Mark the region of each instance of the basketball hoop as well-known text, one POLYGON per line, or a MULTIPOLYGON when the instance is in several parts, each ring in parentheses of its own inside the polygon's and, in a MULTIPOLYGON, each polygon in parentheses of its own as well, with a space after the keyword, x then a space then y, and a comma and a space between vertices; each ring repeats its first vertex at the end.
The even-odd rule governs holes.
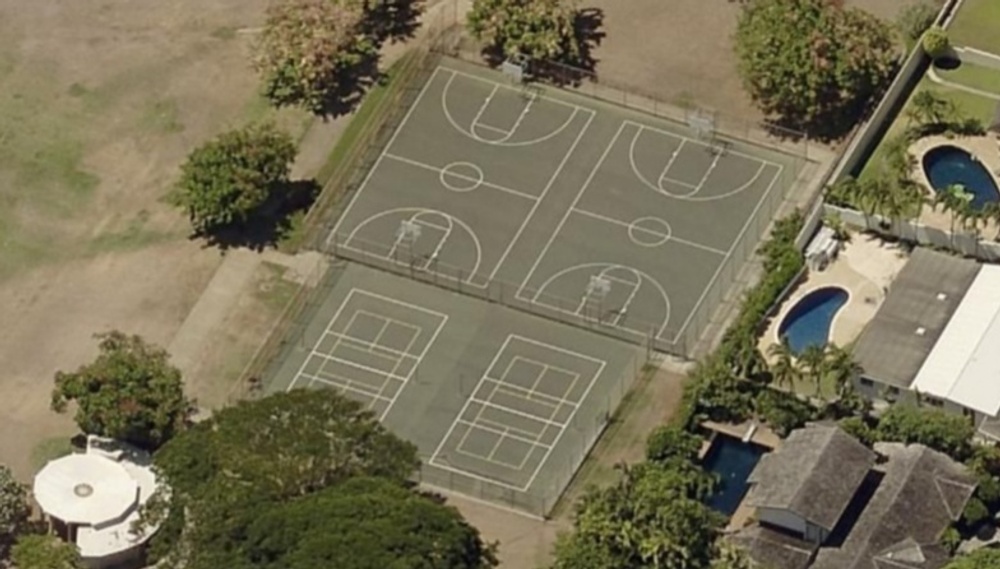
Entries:
POLYGON ((516 54, 505 60, 501 65, 501 72, 510 79, 512 83, 524 83, 527 77, 527 73, 529 61, 528 57, 522 54, 516 54))
POLYGON ((611 285, 610 280, 603 276, 599 275, 592 275, 586 288, 586 292, 588 297, 601 299, 607 296, 610 291, 611 285))
POLYGON ((396 234, 397 242, 412 244, 418 240, 421 234, 421 227, 414 219, 402 220, 396 234))

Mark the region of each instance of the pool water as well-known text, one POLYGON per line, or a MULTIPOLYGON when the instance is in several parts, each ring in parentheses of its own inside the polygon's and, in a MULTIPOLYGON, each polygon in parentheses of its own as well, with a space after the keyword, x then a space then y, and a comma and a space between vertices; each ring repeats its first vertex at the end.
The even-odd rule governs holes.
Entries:
POLYGON ((958 183, 974 196, 971 205, 974 209, 982 209, 987 203, 1000 201, 1000 192, 992 175, 986 167, 965 150, 952 146, 944 145, 928 151, 923 158, 923 168, 933 188, 938 192, 958 183))
POLYGON ((711 447, 702 461, 703 468, 717 475, 719 482, 715 492, 708 500, 708 506, 727 516, 732 515, 738 507, 748 489, 747 480, 765 450, 757 445, 742 442, 735 438, 718 434, 713 441, 711 447))
POLYGON ((849 296, 846 290, 838 287, 824 287, 811 292, 801 299, 787 314, 779 327, 778 337, 786 337, 793 353, 798 355, 811 346, 824 346, 828 343, 832 321, 837 313, 847 301, 849 296))

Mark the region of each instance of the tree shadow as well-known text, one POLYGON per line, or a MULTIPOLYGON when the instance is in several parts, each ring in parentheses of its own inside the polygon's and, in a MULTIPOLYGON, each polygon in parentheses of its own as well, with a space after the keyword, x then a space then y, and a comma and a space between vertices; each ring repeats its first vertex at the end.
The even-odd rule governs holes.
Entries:
POLYGON ((338 117, 352 112, 357 106, 372 86, 385 78, 379 69, 380 54, 376 52, 367 55, 357 64, 343 70, 337 81, 337 88, 328 92, 323 100, 312 109, 315 114, 325 120, 338 117))
POLYGON ((388 40, 393 43, 405 40, 413 37, 420 24, 418 19, 424 11, 424 0, 371 0, 368 10, 369 15, 366 19, 367 26, 366 31, 380 44, 388 40))
POLYGON ((322 189, 314 179, 289 181, 272 189, 264 203, 244 222, 221 226, 209 232, 195 234, 191 238, 206 238, 206 246, 217 247, 224 252, 231 248, 246 248, 257 251, 275 247, 278 243, 293 227, 292 218, 297 213, 307 211, 322 189))

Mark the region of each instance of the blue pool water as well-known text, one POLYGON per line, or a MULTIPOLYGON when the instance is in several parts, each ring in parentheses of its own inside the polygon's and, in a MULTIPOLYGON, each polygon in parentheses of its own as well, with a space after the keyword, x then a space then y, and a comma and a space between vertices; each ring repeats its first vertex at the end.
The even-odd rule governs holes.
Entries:
POLYGON ((834 317, 847 300, 849 295, 844 289, 837 287, 824 287, 811 292, 801 299, 793 306, 779 326, 778 337, 787 337, 791 349, 794 354, 800 354, 807 348, 814 345, 825 346, 829 339, 831 324, 834 317))
POLYGON ((935 148, 927 152, 923 159, 923 168, 933 188, 940 192, 951 185, 958 184, 962 186, 973 195, 972 207, 976 209, 982 209, 987 203, 1000 201, 1000 192, 989 170, 965 150, 948 145, 935 148))
POLYGON ((757 445, 742 442, 735 438, 718 434, 713 441, 712 446, 702 461, 702 466, 707 470, 716 474, 719 479, 719 486, 707 502, 710 507, 728 516, 735 512, 747 490, 747 479, 765 450, 757 445))

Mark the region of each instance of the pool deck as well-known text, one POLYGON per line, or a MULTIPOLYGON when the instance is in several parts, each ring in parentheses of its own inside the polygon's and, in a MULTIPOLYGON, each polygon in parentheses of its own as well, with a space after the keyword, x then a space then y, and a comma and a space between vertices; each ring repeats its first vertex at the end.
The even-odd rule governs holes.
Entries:
POLYGON ((856 339, 878 310, 892 281, 906 263, 906 253, 895 244, 886 242, 867 234, 852 233, 850 242, 846 243, 836 259, 821 271, 808 271, 806 277, 786 299, 758 341, 758 347, 769 362, 768 350, 772 345, 779 342, 778 329, 789 311, 804 297, 816 289, 832 286, 840 287, 850 292, 848 300, 835 316, 831 326, 830 340, 840 347, 848 345, 856 339))
MULTIPOLYGON (((956 136, 951 138, 941 135, 935 135, 918 139, 910 147, 909 152, 916 159, 910 176, 923 186, 929 197, 934 198, 935 192, 923 168, 923 159, 925 154, 934 148, 941 146, 953 146, 964 150, 977 157, 990 173, 995 183, 1000 187, 1000 139, 991 135, 979 136, 956 136)), ((950 231, 952 224, 952 215, 941 208, 935 209, 925 204, 917 221, 918 223, 944 231, 950 231)), ((983 227, 983 235, 990 235, 1000 230, 995 222, 989 221, 983 227)))

